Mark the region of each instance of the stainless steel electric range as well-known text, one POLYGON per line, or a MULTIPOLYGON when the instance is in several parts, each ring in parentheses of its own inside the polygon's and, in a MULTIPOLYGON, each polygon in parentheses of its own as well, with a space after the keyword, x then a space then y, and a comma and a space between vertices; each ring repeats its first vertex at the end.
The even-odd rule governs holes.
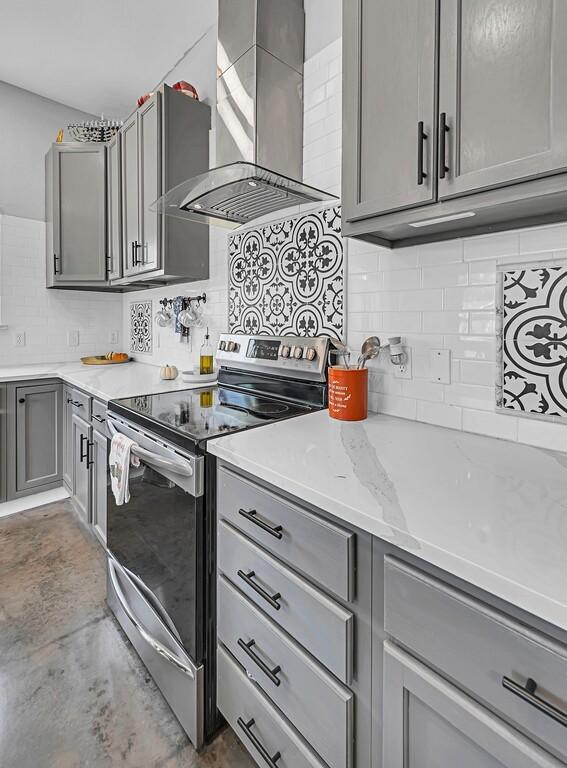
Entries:
POLYGON ((207 441, 231 433, 302 415, 325 407, 329 338, 316 338, 222 335, 217 352, 218 385, 110 401, 107 422, 111 433, 124 433, 136 441, 135 453, 141 464, 130 469, 130 502, 117 507, 108 482, 107 517, 108 579, 108 604, 197 749, 214 734, 220 723, 216 705, 216 602, 215 583, 216 555, 216 458, 206 452, 207 441))

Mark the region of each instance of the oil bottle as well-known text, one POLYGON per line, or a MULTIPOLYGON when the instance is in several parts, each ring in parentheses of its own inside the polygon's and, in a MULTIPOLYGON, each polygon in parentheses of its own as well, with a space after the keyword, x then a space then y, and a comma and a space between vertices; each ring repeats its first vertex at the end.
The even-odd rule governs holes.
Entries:
POLYGON ((210 343, 210 339, 208 329, 207 327, 204 341, 200 350, 200 375, 211 374, 214 372, 214 360, 212 347, 210 343))

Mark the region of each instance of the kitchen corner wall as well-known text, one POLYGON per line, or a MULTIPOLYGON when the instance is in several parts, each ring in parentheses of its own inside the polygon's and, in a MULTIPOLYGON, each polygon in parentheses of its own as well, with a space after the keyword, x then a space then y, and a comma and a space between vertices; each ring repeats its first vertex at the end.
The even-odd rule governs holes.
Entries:
POLYGON ((122 331, 122 299, 121 295, 72 291, 45 289, 45 222, 13 216, 0 215, 0 286, 7 288, 1 291, 0 322, 9 327, 0 330, 0 366, 11 366, 29 363, 76 361, 82 356, 123 347, 123 338, 116 344, 110 344, 110 331, 122 331), (67 334, 69 330, 79 331, 79 346, 69 347, 67 341, 67 334), (25 346, 15 346, 15 336, 25 332, 25 346))
MULTIPOLYGON (((444 242, 393 251, 345 238, 348 268, 347 287, 347 336, 352 349, 358 349, 364 337, 375 333, 383 338, 401 334, 412 355, 412 379, 398 379, 385 355, 370 367, 370 409, 406 418, 560 450, 567 450, 567 426, 562 423, 515 416, 495 412, 497 341, 495 322, 496 276, 498 264, 510 263, 557 262, 567 259, 567 224, 444 242), (448 349, 451 354, 451 383, 442 385, 431 381, 430 355, 432 349, 448 349)), ((340 38, 310 57, 305 64, 304 181, 340 195, 341 167, 341 44, 340 38)), ((134 298, 152 297, 154 314, 160 297, 206 291, 209 298, 206 311, 214 343, 227 327, 227 254, 226 232, 211 229, 211 277, 209 281, 136 294, 134 298)), ((197 331, 191 350, 175 339, 171 330, 158 329, 154 323, 154 352, 138 358, 157 363, 171 362, 186 369, 197 363, 203 331, 197 331)), ((129 303, 134 297, 124 296, 124 335, 129 332, 129 303)))

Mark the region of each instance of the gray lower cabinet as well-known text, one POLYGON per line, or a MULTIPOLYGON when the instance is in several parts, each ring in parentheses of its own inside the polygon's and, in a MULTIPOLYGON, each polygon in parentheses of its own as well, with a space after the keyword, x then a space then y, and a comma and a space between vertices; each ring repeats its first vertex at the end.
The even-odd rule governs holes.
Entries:
POLYGON ((7 420, 6 395, 6 384, 0 384, 0 502, 6 501, 7 497, 7 459, 6 450, 7 442, 6 438, 7 420))
POLYGON ((19 383, 9 384, 7 388, 7 497, 13 498, 56 487, 62 482, 62 387, 60 381, 47 381, 43 383, 19 383))
POLYGON ((90 466, 89 447, 92 437, 92 428, 89 423, 74 412, 72 418, 73 475, 73 500, 79 513, 86 522, 90 522, 91 477, 90 466))
POLYGON ((63 385, 62 416, 63 463, 63 480, 65 485, 71 494, 73 493, 73 446, 72 423, 73 407, 72 403, 73 399, 73 389, 67 385, 63 385))
POLYGON ((106 434, 93 427, 92 436, 92 442, 89 448, 92 463, 90 469, 92 473, 91 500, 91 522, 94 532, 104 546, 106 543, 106 507, 108 448, 108 440, 106 434))
POLYGON ((564 764, 542 750, 520 733, 507 726, 495 715, 406 653, 387 642, 384 647, 384 698, 388 705, 384 707, 383 738, 383 768, 437 768, 457 765, 461 768, 558 768, 564 764))
POLYGON ((76 142, 65 144, 53 144, 46 156, 46 214, 47 226, 46 251, 47 287, 105 287, 107 283, 106 244, 106 177, 105 144, 76 142))
POLYGON ((567 195, 567 108, 562 89, 567 75, 567 7, 562 0, 354 0, 343 4, 343 167, 342 179, 343 234, 394 247, 564 219, 567 195))

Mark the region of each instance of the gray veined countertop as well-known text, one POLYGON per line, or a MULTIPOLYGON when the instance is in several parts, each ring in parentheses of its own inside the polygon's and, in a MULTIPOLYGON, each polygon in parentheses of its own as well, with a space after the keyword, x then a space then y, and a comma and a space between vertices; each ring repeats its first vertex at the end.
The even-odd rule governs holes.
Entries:
POLYGON ((162 381, 159 376, 159 367, 139 362, 129 362, 124 364, 88 366, 76 361, 75 363, 52 363, 6 367, 0 367, 0 382, 31 380, 43 378, 59 378, 71 385, 77 387, 106 402, 113 399, 185 389, 190 389, 207 385, 185 383, 180 376, 174 381, 162 381))
POLYGON ((326 410, 213 440, 207 449, 216 456, 287 492, 412 554, 567 631, 567 455, 501 440, 377 414, 362 422, 342 422, 330 419, 326 410))

